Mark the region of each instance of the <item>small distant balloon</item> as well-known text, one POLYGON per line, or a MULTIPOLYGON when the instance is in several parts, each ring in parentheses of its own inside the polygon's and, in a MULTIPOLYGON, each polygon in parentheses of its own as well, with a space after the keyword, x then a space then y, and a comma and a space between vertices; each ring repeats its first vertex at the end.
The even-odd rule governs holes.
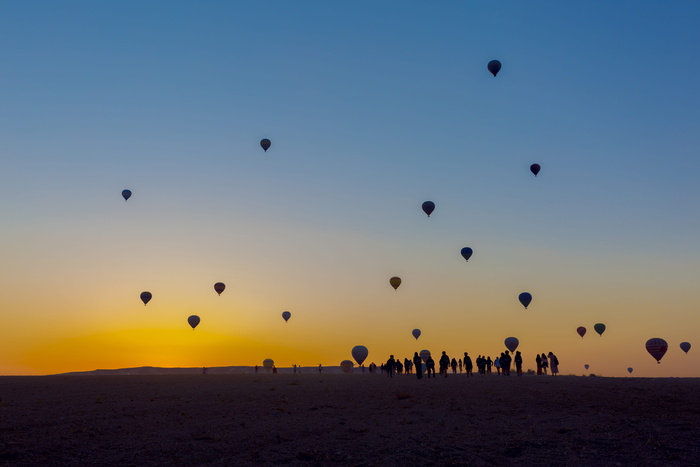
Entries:
POLYGON ((269 149, 271 145, 271 141, 268 139, 263 139, 260 141, 260 145, 264 150, 265 152, 269 149))
POLYGON ((535 163, 530 166, 530 171, 536 176, 537 176, 541 169, 541 167, 540 165, 535 163))
POLYGON ((602 323, 598 323, 594 325, 594 329, 602 338, 602 334, 605 332, 606 328, 606 325, 602 323))
POLYGON ((390 278, 390 284, 395 290, 400 286, 402 281, 400 277, 396 276, 390 278))
POLYGON ((585 364, 584 366, 587 371, 589 368, 589 364, 585 364))
POLYGON ((422 205, 422 209, 427 215, 429 217, 435 209, 435 203, 431 201, 425 201, 422 205))
POLYGON ((526 310, 532 300, 532 296, 529 292, 524 292, 519 295, 519 300, 520 302, 524 307, 526 310))
POLYGON ((144 304, 145 305, 152 299, 152 295, 150 292, 146 291, 145 291, 140 294, 140 297, 144 304))
POLYGON ((419 355, 424 364, 431 355, 430 351, 428 350, 423 350, 419 352, 419 355))
POLYGON ((291 315, 292 314, 288 311, 284 311, 282 314, 282 316, 286 323, 290 319, 291 315))
POLYGON ((363 361, 364 362, 368 355, 368 348, 362 345, 358 345, 358 346, 353 347, 351 353, 358 365, 362 365, 363 361))
POLYGON ((263 361, 263 367, 267 370, 269 371, 274 366, 274 362, 272 359, 268 358, 263 361))
POLYGON ((488 71, 492 73, 495 78, 502 66, 500 61, 498 60, 492 60, 487 64, 488 71))
POLYGON ((581 326, 577 328, 577 333, 583 338, 587 331, 585 327, 581 326))
POLYGON ((219 296, 225 289, 225 284, 221 282, 218 282, 214 284, 214 289, 218 294, 219 296))
POLYGON ((465 247, 461 249, 461 254, 466 261, 468 261, 472 255, 474 253, 473 252, 472 248, 466 247, 465 247))
POLYGON ((189 324, 192 328, 194 330, 200 322, 200 317, 196 315, 192 315, 188 317, 188 322, 189 324))
POLYGON ((632 367, 628 367, 627 369, 628 373, 632 374, 631 373, 633 372, 633 368, 632 367))
POLYGON ((413 329, 412 332, 413 337, 417 340, 420 336, 421 334, 421 330, 419 329, 413 329))
POLYGON ((519 340, 517 338, 513 337, 509 337, 505 339, 504 343, 507 349, 511 352, 515 352, 519 344, 519 340))
POLYGON ((646 349, 651 356, 660 364, 660 361, 667 351, 668 350, 668 346, 667 342, 663 339, 659 338, 652 338, 647 341, 645 345, 646 349))
POLYGON ((122 191, 122 195, 126 202, 130 197, 131 197, 132 193, 130 190, 126 189, 122 191))
POLYGON ((682 342, 680 345, 681 350, 682 350, 687 354, 691 347, 691 344, 688 342, 682 342))
POLYGON ((340 367, 343 373, 347 374, 351 374, 353 371, 353 367, 354 365, 352 361, 348 360, 345 360, 340 363, 340 367))

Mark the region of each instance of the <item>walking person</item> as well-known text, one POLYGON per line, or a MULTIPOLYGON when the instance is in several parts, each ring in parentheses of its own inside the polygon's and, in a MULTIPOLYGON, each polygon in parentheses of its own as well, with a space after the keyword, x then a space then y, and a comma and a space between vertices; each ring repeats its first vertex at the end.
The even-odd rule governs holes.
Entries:
POLYGON ((523 361, 522 359, 521 352, 516 350, 516 354, 514 360, 516 371, 517 376, 522 376, 522 365, 523 361))
POLYGON ((393 355, 390 355, 390 357, 387 361, 385 365, 385 368, 387 372, 389 377, 392 378, 396 367, 394 357, 393 355))
POLYGON ((434 379, 435 377, 435 364, 434 360, 430 354, 426 361, 426 363, 427 377, 430 378, 431 372, 434 379))
POLYGON ((473 368, 473 364, 471 358, 472 357, 469 357, 467 352, 464 352, 464 361, 465 371, 468 377, 469 376, 473 376, 473 371, 472 373, 473 368))
POLYGON ((416 373, 417 379, 421 379, 423 375, 422 362, 422 361, 417 351, 414 353, 413 362, 416 369, 416 373))

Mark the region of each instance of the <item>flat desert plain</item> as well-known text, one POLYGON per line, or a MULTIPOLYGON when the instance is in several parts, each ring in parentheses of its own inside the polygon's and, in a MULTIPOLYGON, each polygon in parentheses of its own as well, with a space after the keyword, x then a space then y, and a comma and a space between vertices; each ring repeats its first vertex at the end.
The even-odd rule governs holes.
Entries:
POLYGON ((417 380, 414 375, 326 374, 262 374, 230 375, 81 376, 0 377, 0 465, 19 466, 62 465, 176 466, 181 465, 438 465, 609 466, 620 465, 661 466, 700 466, 700 379, 661 378, 657 379, 566 376, 454 376, 417 380))

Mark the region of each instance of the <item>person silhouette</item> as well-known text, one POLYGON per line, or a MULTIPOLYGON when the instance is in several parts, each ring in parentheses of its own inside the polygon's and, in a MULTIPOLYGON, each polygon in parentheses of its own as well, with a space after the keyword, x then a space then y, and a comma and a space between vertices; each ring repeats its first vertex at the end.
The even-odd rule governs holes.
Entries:
POLYGON ((389 377, 393 379, 393 374, 395 370, 395 363, 394 356, 390 354, 390 358, 387 361, 385 367, 389 377))
POLYGON ((422 377, 423 372, 422 365, 422 361, 417 351, 414 353, 413 362, 416 369, 416 373, 417 379, 421 379, 422 377))

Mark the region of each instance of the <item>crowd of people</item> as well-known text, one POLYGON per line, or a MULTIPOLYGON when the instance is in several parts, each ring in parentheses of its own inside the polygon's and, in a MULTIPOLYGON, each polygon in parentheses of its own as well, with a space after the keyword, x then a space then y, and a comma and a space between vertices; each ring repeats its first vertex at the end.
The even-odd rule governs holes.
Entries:
MULTIPOLYGON (((443 350, 438 362, 438 372, 443 377, 447 377, 451 370, 451 374, 460 374, 464 373, 468 376, 473 376, 473 369, 475 363, 479 375, 488 375, 494 373, 494 367, 496 375, 509 376, 513 365, 517 376, 523 376, 523 359, 520 351, 516 351, 512 354, 507 349, 494 359, 489 356, 478 355, 474 361, 465 351, 464 357, 459 359, 451 358, 443 350)), ((379 368, 382 374, 392 377, 396 374, 402 374, 411 375, 415 372, 417 378, 421 379, 425 373, 427 378, 436 377, 435 362, 431 354, 422 357, 416 351, 411 359, 406 358, 402 360, 391 355, 386 363, 382 363, 379 368)), ((559 361, 555 354, 551 352, 536 355, 535 361, 536 365, 536 375, 545 375, 550 374, 555 377, 559 372, 559 361)), ((373 363, 369 365, 369 373, 375 373, 378 366, 373 363)))

